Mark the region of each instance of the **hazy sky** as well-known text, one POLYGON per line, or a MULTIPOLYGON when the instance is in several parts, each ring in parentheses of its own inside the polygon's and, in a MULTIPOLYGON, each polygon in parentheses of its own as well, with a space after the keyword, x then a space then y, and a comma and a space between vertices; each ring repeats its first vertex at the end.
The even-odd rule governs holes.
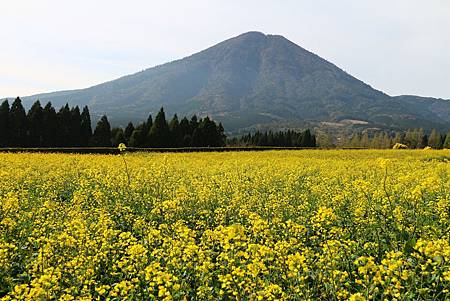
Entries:
POLYGON ((261 31, 268 34, 279 34, 332 62, 346 71, 374 87, 392 95, 407 94, 450 98, 450 0, 318 0, 207 0, 180 1, 96 0, 0 0, 0 96, 22 96, 43 92, 86 87, 192 54, 223 40, 248 31, 261 31))

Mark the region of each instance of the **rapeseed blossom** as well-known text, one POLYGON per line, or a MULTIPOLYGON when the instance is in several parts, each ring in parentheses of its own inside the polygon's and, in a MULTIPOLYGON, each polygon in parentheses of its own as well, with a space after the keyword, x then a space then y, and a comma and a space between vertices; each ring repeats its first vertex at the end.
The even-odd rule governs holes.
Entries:
POLYGON ((123 156, 55 154, 0 154, 0 300, 392 300, 450 300, 450 164, 444 158, 450 157, 449 150, 321 151, 320 150, 228 153, 191 153, 187 154, 129 153, 123 156), (124 175, 124 156, 128 167, 124 175))

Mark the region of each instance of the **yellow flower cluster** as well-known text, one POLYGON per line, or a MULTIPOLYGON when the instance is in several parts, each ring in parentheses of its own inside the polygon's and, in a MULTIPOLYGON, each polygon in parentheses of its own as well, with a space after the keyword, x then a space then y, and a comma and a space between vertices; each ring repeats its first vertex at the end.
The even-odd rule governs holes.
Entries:
POLYGON ((0 300, 395 300, 450 300, 450 176, 449 151, 398 150, 294 151, 153 154, 125 153, 120 155, 30 154, 0 154, 0 300))

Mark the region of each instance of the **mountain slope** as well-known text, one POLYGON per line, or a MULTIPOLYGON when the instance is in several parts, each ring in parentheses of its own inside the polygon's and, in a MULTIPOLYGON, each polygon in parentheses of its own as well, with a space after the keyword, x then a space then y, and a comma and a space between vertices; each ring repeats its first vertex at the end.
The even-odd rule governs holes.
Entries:
POLYGON ((367 121, 369 126, 400 128, 398 127, 418 126, 444 128, 449 124, 450 101, 407 97, 391 97, 373 88, 348 74, 329 62, 278 35, 266 35, 256 32, 249 32, 228 40, 188 57, 85 89, 35 95, 24 99, 29 103, 39 98, 42 102, 51 101, 56 107, 68 102, 72 105, 88 105, 94 114, 107 113, 114 123, 124 124, 127 120, 143 120, 151 112, 155 112, 163 105, 169 113, 209 115, 218 120, 222 121, 228 130, 239 130, 265 126, 271 127, 300 126, 306 124, 316 124, 322 121, 339 121, 343 119, 353 119, 367 121))

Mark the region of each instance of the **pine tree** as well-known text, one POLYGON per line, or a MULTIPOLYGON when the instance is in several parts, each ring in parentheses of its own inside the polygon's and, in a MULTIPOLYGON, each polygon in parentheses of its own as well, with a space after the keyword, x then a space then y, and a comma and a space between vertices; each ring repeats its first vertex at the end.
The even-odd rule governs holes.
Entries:
POLYGON ((9 146, 10 138, 11 134, 10 121, 10 108, 8 100, 4 100, 0 106, 0 147, 5 147, 9 146))
POLYGON ((169 136, 170 134, 169 128, 167 123, 165 117, 164 109, 162 107, 156 116, 155 120, 151 129, 150 130, 150 136, 149 134, 150 142, 150 146, 153 147, 166 147, 170 146, 169 136))
POLYGON ((32 106, 29 111, 27 117, 29 128, 27 143, 28 146, 35 147, 41 147, 43 144, 44 129, 43 122, 44 122, 43 117, 43 109, 39 101, 36 101, 32 106))
POLYGON ((382 148, 381 145, 381 133, 375 133, 374 136, 370 142, 370 147, 376 149, 382 148))
POLYGON ((132 135, 134 130, 134 126, 132 122, 129 122, 126 128, 125 129, 124 134, 125 142, 128 146, 130 143, 130 139, 132 135))
POLYGON ((381 139, 381 148, 385 149, 389 149, 391 148, 393 144, 392 145, 392 140, 388 134, 387 133, 383 133, 381 139))
POLYGON ((450 149, 450 131, 449 131, 446 136, 444 143, 443 148, 450 149))
POLYGON ((134 132, 133 142, 131 146, 131 143, 130 146, 139 147, 149 147, 151 143, 149 133, 147 133, 146 126, 146 122, 139 124, 135 129, 132 134, 133 135, 134 132))
POLYGON ((169 128, 170 134, 171 144, 170 142, 171 147, 178 147, 182 146, 183 142, 183 137, 181 133, 179 120, 178 119, 177 114, 175 114, 169 124, 169 128))
POLYGON ((364 132, 362 135, 361 140, 361 147, 365 148, 369 148, 370 147, 369 138, 368 132, 364 132))
POLYGON ((11 105, 10 114, 11 136, 11 146, 21 147, 26 146, 27 142, 27 131, 28 129, 26 113, 21 101, 21 100, 18 96, 11 105))
POLYGON ((125 143, 126 141, 125 142, 124 132, 122 128, 120 128, 116 127, 111 130, 112 144, 113 147, 117 147, 120 143, 125 143))
POLYGON ((194 130, 198 128, 199 124, 199 123, 198 119, 196 115, 193 115, 190 120, 189 123, 189 134, 192 136, 194 132, 194 130))
POLYGON ((93 138, 92 136, 93 144, 94 146, 103 147, 110 147, 111 145, 111 129, 110 124, 107 118, 104 114, 98 122, 94 131, 93 138))
MULTIPOLYGON (((313 147, 313 141, 311 133, 309 129, 307 129, 302 133, 301 146, 304 147, 313 147)), ((314 143, 315 145, 315 142, 314 143)))
POLYGON ((323 147, 328 148, 333 147, 333 143, 331 138, 329 134, 321 131, 317 133, 317 143, 319 147, 323 147))
POLYGON ((88 146, 91 140, 92 136, 92 130, 90 114, 89 110, 87 106, 85 106, 82 111, 81 116, 80 115, 81 120, 80 124, 81 128, 80 146, 84 147, 88 146))
POLYGON ((440 133, 433 129, 431 132, 431 133, 428 140, 428 146, 429 146, 434 149, 438 149, 442 148, 442 144, 441 137, 440 133))
MULTIPOLYGON (((222 124, 223 123, 219 123, 219 125, 217 129, 218 131, 218 138, 219 144, 216 146, 225 146, 226 144, 226 136, 224 132, 224 128, 222 124)), ((265 137, 266 141, 267 139, 267 134, 265 137)), ((264 141, 264 139, 260 139, 263 141, 264 141)))
POLYGON ((70 120, 70 128, 71 146, 76 147, 80 147, 82 144, 82 137, 81 116, 80 111, 78 106, 74 106, 70 111, 71 115, 70 120))
POLYGON ((361 141, 361 137, 360 133, 354 133, 352 136, 352 137, 350 141, 350 146, 353 147, 362 147, 361 141))
POLYGON ((57 145, 61 147, 65 147, 72 146, 73 144, 71 134, 71 114, 69 105, 66 102, 66 106, 61 107, 57 114, 58 124, 58 140, 57 145))
POLYGON ((405 140, 404 138, 406 145, 410 148, 416 148, 418 144, 417 137, 415 133, 415 130, 408 129, 405 135, 405 140))
POLYGON ((52 102, 48 102, 43 110, 43 129, 42 134, 43 140, 42 145, 46 147, 53 147, 57 146, 58 142, 58 125, 57 114, 51 103, 52 102))
POLYGON ((396 132, 395 135, 393 142, 393 144, 399 143, 401 144, 405 144, 405 136, 404 134, 400 132, 396 132))
POLYGON ((142 127, 137 127, 132 133, 129 140, 129 146, 134 147, 141 147, 142 142, 140 141, 142 136, 142 127))
POLYGON ((140 140, 142 141, 141 146, 144 147, 148 147, 152 144, 151 143, 150 131, 153 125, 153 119, 151 113, 148 117, 146 122, 142 123, 142 127, 140 140))
POLYGON ((189 120, 185 117, 180 121, 179 127, 180 135, 182 138, 182 144, 181 146, 185 147, 189 147, 191 144, 191 137, 189 120))
POLYGON ((428 144, 428 138, 423 129, 421 128, 417 130, 416 129, 417 140, 417 144, 416 148, 421 148, 419 149, 425 148, 428 144))

